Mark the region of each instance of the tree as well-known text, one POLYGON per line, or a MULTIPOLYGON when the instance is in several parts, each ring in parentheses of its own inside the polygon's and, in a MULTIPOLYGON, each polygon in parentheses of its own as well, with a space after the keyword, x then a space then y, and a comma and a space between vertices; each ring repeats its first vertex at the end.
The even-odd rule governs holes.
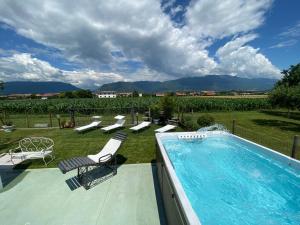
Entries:
POLYGON ((135 90, 134 92, 133 90, 132 96, 135 97, 139 97, 139 93, 135 90))
POLYGON ((276 83, 275 87, 274 88, 271 92, 269 96, 269 99, 272 105, 275 106, 286 108, 288 109, 288 117, 289 115, 290 110, 296 109, 300 109, 300 63, 295 66, 291 66, 288 70, 283 70, 282 73, 284 75, 282 79, 276 83))
POLYGON ((73 94, 76 98, 92 98, 93 96, 92 92, 90 90, 86 90, 80 89, 82 90, 74 91, 73 94))
POLYGON ((0 90, 3 90, 4 88, 4 82, 0 80, 0 90))
POLYGON ((80 89, 81 90, 74 91, 70 91, 64 92, 59 94, 59 98, 92 98, 93 96, 92 92, 90 90, 86 90, 80 89))
POLYGON ((278 81, 275 87, 277 87, 283 85, 291 87, 291 86, 295 86, 300 85, 300 63, 295 66, 293 64, 288 70, 284 70, 281 72, 284 76, 283 77, 280 81, 278 81))
POLYGON ((161 98, 159 103, 160 107, 160 108, 163 112, 164 119, 165 121, 172 118, 174 110, 175 105, 174 100, 172 97, 168 96, 163 96, 165 97, 161 98))

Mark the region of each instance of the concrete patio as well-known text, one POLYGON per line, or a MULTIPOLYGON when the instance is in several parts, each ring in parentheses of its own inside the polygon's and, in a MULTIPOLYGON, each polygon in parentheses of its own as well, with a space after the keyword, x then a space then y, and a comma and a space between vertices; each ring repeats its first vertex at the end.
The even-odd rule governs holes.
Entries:
POLYGON ((72 173, 64 175, 57 169, 34 169, 21 171, 0 169, 2 176, 2 180, 6 177, 6 184, 4 184, 4 189, 0 190, 0 224, 5 225, 18 225, 16 224, 37 225, 43 224, 46 225, 78 225, 120 225, 124 224, 137 225, 165 225, 164 213, 161 204, 160 194, 156 185, 156 180, 155 167, 150 164, 133 164, 119 166, 118 174, 96 185, 87 191, 82 187, 72 187, 69 182, 76 174, 76 170, 72 173))

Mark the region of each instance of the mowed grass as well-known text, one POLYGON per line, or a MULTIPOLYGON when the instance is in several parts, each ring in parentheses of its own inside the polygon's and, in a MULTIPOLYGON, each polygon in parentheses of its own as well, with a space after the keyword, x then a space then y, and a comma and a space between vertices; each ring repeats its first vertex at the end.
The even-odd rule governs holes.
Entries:
MULTIPOLYGON (((233 120, 235 120, 235 134, 242 137, 263 145, 290 156, 293 142, 294 135, 300 135, 300 112, 293 112, 290 114, 290 118, 287 117, 287 113, 284 111, 263 111, 259 112, 255 111, 250 111, 248 112, 223 112, 207 113, 214 117, 217 123, 225 125, 228 130, 232 131, 233 120)), ((192 117, 196 120, 202 113, 194 113, 192 117)), ((297 153, 297 158, 300 159, 300 146, 298 146, 297 153)))
MULTIPOLYGON (((115 133, 106 134, 99 129, 90 131, 80 134, 71 129, 60 129, 54 128, 52 129, 18 129, 11 133, 7 133, 1 132, 1 139, 0 143, 2 146, 0 152, 5 152, 17 145, 17 141, 25 137, 36 136, 42 136, 52 138, 55 144, 54 148, 55 150, 55 160, 48 165, 48 167, 56 167, 59 161, 73 157, 80 156, 85 156, 89 154, 94 154, 98 153, 110 138, 114 136, 115 133)), ((138 133, 133 133, 126 128, 122 130, 129 135, 119 150, 117 157, 119 163, 148 163, 155 160, 155 141, 154 130, 160 126, 154 125, 150 125, 152 126, 138 133)), ((29 168, 35 168, 44 167, 42 160, 34 160, 30 163, 29 168)), ((182 131, 179 127, 177 130, 182 131)))
MULTIPOLYGON (((216 122, 224 124, 230 131, 232 127, 232 120, 236 120, 236 134, 240 136, 271 148, 287 155, 291 155, 291 148, 294 135, 300 135, 300 115, 298 111, 291 114, 291 118, 287 118, 285 112, 275 111, 267 112, 218 112, 210 113, 216 120, 216 122)), ((76 156, 84 156, 97 153, 114 134, 104 134, 100 129, 94 130, 81 134, 76 133, 73 129, 60 129, 55 128, 51 129, 18 129, 11 133, 7 133, 1 132, 0 145, 0 152, 6 152, 11 148, 17 145, 17 141, 25 137, 36 136, 45 136, 53 139, 55 143, 55 161, 51 162, 48 167, 56 167, 59 161, 76 156)), ((118 163, 148 163, 155 160, 155 149, 156 151, 154 130, 160 127, 152 124, 151 127, 138 133, 133 133, 126 127, 123 131, 127 133, 128 137, 118 152, 118 163)), ((34 160, 30 162, 29 167, 34 168, 44 167, 42 160, 34 160)), ((193 113, 192 115, 195 121, 201 113, 193 113)), ((300 146, 298 146, 298 152, 297 156, 300 160, 300 146)), ((177 131, 182 131, 182 128, 177 128, 177 131)), ((126 120, 131 121, 128 115, 126 120)))

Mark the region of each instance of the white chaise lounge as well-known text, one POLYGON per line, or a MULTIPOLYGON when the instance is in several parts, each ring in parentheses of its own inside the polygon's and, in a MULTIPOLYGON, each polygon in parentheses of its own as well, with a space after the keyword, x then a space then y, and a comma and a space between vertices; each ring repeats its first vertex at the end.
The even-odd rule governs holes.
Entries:
POLYGON ((82 132, 92 129, 98 128, 101 123, 101 121, 95 121, 87 125, 75 128, 74 130, 78 132, 82 132))
POLYGON ((105 127, 101 128, 101 130, 105 131, 103 132, 107 132, 123 127, 125 123, 125 116, 119 115, 113 118, 117 119, 117 122, 115 124, 105 127))
POLYGON ((130 128, 130 130, 134 131, 138 131, 142 129, 144 129, 150 126, 151 122, 147 121, 143 121, 143 122, 135 126, 130 128))
POLYGON ((44 162, 46 166, 50 162, 55 158, 53 154, 53 151, 54 143, 52 139, 44 137, 28 137, 30 138, 25 138, 19 141, 19 145, 17 148, 9 150, 9 154, 11 158, 11 162, 15 165, 15 162, 21 162, 26 160, 35 159, 43 159, 44 162), (50 157, 50 161, 46 161, 46 157, 50 157))
POLYGON ((155 132, 161 133, 169 131, 176 129, 176 126, 174 125, 167 124, 169 125, 165 125, 165 126, 155 130, 155 132))

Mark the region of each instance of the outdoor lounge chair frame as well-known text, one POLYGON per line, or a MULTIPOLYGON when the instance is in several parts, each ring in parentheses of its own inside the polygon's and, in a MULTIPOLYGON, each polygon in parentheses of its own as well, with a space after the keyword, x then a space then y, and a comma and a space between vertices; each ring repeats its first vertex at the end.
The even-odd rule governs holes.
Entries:
MULTIPOLYGON (((90 168, 93 167, 105 167, 110 169, 113 173, 113 175, 117 174, 117 163, 116 152, 114 155, 110 154, 108 154, 104 155, 99 158, 98 162, 96 162, 91 159, 87 157, 77 157, 66 160, 61 161, 58 165, 59 168, 62 172, 64 174, 72 170, 77 169, 77 178, 80 184, 86 188, 87 189, 90 187, 93 180, 93 177, 89 175, 90 168), (103 162, 102 159, 106 159, 103 162)), ((123 132, 117 132, 115 136, 111 139, 115 139, 121 141, 121 143, 126 139, 127 135, 123 132)))

